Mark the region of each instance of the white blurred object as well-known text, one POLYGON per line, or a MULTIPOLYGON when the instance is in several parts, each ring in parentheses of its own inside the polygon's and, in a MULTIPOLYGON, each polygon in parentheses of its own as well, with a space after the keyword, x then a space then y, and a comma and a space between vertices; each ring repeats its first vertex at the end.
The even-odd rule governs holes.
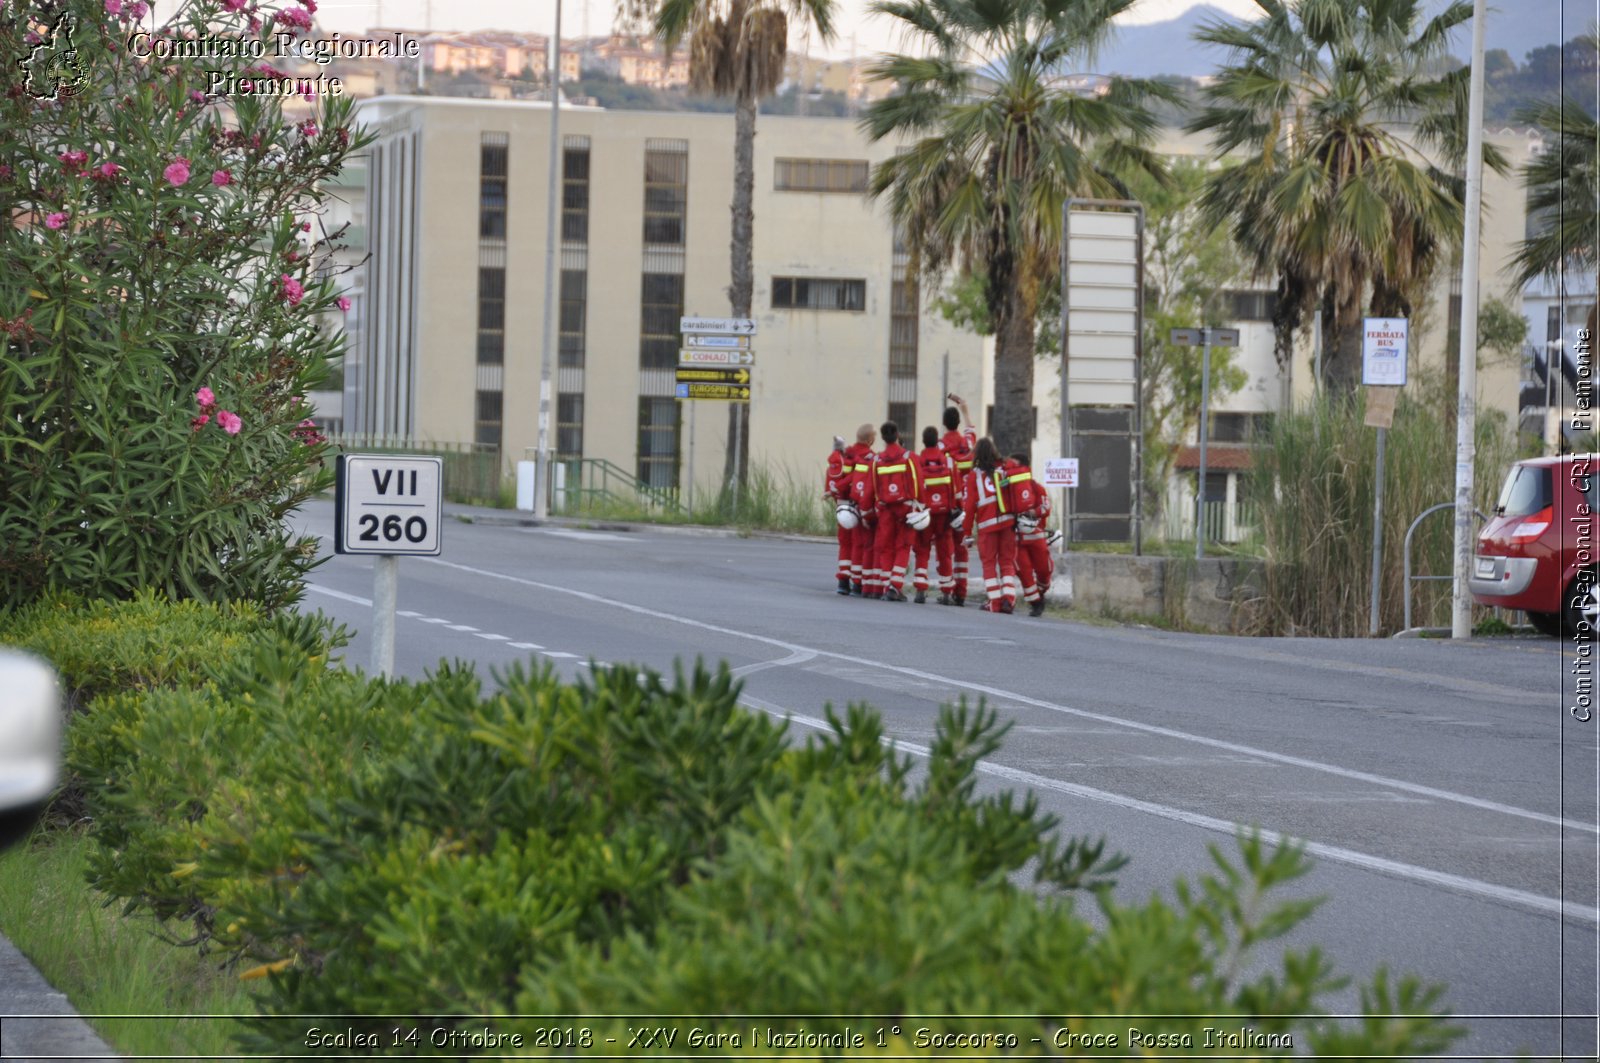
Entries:
POLYGON ((836 518, 840 527, 848 530, 855 529, 860 523, 860 514, 858 509, 852 502, 844 501, 838 504, 836 508, 836 518))
POLYGON ((1037 517, 1027 514, 1021 514, 1016 519, 1016 523, 1019 530, 1024 533, 1031 533, 1037 530, 1039 522, 1037 517))
POLYGON ((0 648, 0 814, 45 802, 58 782, 60 752, 61 701, 59 683, 53 670, 36 657, 0 648))
POLYGON ((954 530, 958 531, 961 529, 965 519, 965 515, 964 511, 958 509, 953 512, 950 519, 950 527, 954 530))
POLYGON ((926 508, 916 508, 907 513, 906 522, 912 529, 919 531, 926 529, 931 521, 931 514, 926 508))

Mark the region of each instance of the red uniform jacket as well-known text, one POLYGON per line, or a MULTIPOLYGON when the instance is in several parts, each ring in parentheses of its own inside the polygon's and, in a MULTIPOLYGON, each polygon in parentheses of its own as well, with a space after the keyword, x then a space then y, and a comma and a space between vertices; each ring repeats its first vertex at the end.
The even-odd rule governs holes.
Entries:
POLYGON ((977 438, 974 427, 968 426, 960 431, 952 430, 946 432, 941 439, 940 446, 951 459, 959 497, 967 474, 973 469, 973 452, 977 438))
POLYGON ((834 499, 844 499, 849 497, 848 477, 853 471, 853 461, 846 458, 846 451, 833 450, 829 453, 825 478, 825 496, 834 499))
POLYGON ((848 486, 847 496, 857 505, 864 517, 871 514, 876 501, 872 472, 875 456, 869 445, 858 442, 846 447, 845 456, 850 469, 845 482, 848 486))
POLYGON ((987 474, 975 466, 965 479, 963 506, 966 519, 965 525, 974 535, 1014 523, 1014 513, 1009 507, 1006 488, 1006 474, 1001 468, 987 474))

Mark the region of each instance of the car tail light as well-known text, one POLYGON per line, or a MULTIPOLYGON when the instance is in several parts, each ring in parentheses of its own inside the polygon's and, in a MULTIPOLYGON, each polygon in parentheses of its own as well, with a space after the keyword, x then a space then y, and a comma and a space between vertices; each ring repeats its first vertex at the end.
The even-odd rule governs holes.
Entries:
POLYGON ((1543 509, 1525 518, 1515 527, 1509 539, 1513 543, 1526 543, 1535 540, 1547 530, 1553 518, 1553 508, 1548 506, 1543 509))

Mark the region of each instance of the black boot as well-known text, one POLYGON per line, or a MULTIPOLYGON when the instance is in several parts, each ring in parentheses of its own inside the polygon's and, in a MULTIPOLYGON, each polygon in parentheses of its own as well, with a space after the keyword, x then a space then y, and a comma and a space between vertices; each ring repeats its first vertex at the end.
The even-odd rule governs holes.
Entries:
POLYGON ((952 597, 948 592, 945 592, 940 594, 939 604, 947 606, 954 604, 952 597))
POLYGON ((837 581, 837 589, 836 593, 840 595, 847 595, 851 594, 851 583, 849 579, 845 577, 840 577, 837 581))
POLYGON ((926 593, 922 590, 917 590, 914 597, 914 604, 924 604, 926 601, 926 593))
POLYGON ((1045 601, 1041 598, 1031 603, 1029 609, 1029 617, 1039 617, 1043 615, 1045 607, 1045 601))

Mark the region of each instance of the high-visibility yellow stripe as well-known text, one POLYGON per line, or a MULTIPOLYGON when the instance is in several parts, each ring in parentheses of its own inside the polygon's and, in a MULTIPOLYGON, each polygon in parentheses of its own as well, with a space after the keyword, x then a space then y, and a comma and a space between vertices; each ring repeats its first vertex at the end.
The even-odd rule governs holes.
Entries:
POLYGON ((926 480, 924 483, 929 486, 945 484, 948 484, 952 482, 950 477, 940 477, 926 480))
POLYGON ((998 507, 998 511, 1001 515, 1006 513, 1004 489, 1006 481, 999 469, 994 471, 993 476, 995 488, 995 494, 998 507))
POLYGON ((904 463, 890 466, 879 466, 877 469, 878 474, 883 475, 906 471, 907 467, 904 463))
POLYGON ((1009 477, 1007 481, 1009 483, 1032 481, 1032 476, 1030 471, 1025 473, 1015 474, 1009 477))
POLYGON ((865 464, 856 464, 852 470, 856 472, 865 472, 869 470, 870 466, 865 464))
POLYGON ((958 461, 955 463, 957 469, 964 472, 972 469, 974 465, 974 461, 966 461, 964 462, 958 461))

